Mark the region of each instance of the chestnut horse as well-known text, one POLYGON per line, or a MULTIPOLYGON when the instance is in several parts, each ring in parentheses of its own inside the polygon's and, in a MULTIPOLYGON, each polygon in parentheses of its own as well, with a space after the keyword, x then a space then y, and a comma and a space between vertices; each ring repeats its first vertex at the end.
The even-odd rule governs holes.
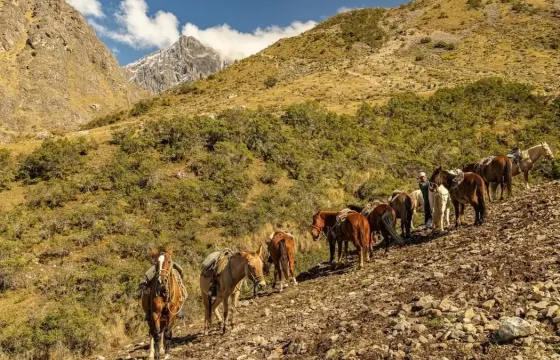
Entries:
POLYGON ((152 359, 159 360, 161 355, 165 355, 164 338, 168 343, 172 337, 172 327, 176 317, 183 305, 186 297, 186 292, 180 280, 180 275, 174 270, 171 257, 172 253, 172 249, 152 249, 151 254, 156 270, 156 275, 151 282, 149 292, 144 292, 142 296, 142 307, 147 316, 146 317, 149 325, 150 335, 150 346, 148 359, 152 359))
POLYGON ((489 200, 492 201, 492 194, 496 196, 496 188, 491 189, 491 184, 495 183, 496 185, 500 185, 501 189, 501 193, 500 200, 503 200, 504 187, 507 185, 508 197, 511 197, 512 193, 512 160, 505 155, 493 156, 489 162, 485 163, 479 163, 469 164, 462 170, 465 172, 474 172, 480 175, 484 179, 487 190, 489 200))
POLYGON ((414 212, 414 204, 411 197, 407 193, 395 191, 390 199, 390 206, 395 210, 397 219, 401 219, 401 236, 406 238, 410 238, 410 234, 412 223, 413 216, 414 212))
POLYGON ((464 173, 464 178, 458 185, 454 181, 457 175, 438 167, 431 177, 431 182, 445 187, 449 190, 455 211, 456 228, 460 225, 461 221, 460 217, 464 214, 464 210, 465 204, 469 204, 475 209, 475 225, 482 225, 484 221, 486 211, 485 196, 485 183, 481 176, 475 173, 471 172, 464 173))
MULTIPOLYGON (((394 209, 387 204, 380 204, 373 209, 366 217, 370 226, 372 237, 375 237, 375 234, 380 233, 385 243, 385 252, 387 252, 390 244, 391 238, 400 245, 404 245, 404 241, 398 234, 395 228, 396 220, 396 213, 394 209)), ((350 205, 349 208, 362 213, 363 208, 354 205, 350 205)), ((373 246, 373 241, 371 243, 373 246)))
POLYGON ((297 283, 295 273, 295 242, 293 237, 282 231, 277 231, 272 234, 268 243, 268 251, 270 255, 270 259, 274 266, 274 280, 271 287, 275 288, 276 286, 277 278, 280 283, 279 291, 282 292, 283 288, 283 283, 282 274, 289 283, 290 278, 295 286, 297 283))
POLYGON ((319 211, 313 217, 312 229, 311 233, 314 241, 318 240, 322 232, 326 234, 330 249, 330 262, 334 262, 335 240, 338 245, 338 259, 337 264, 341 264, 342 248, 342 242, 345 241, 345 261, 347 264, 348 246, 349 239, 351 239, 359 253, 360 260, 359 265, 360 270, 364 265, 364 258, 369 262, 370 233, 370 229, 368 221, 364 216, 354 211, 349 212, 345 220, 341 224, 337 225, 337 216, 341 213, 336 211, 319 211))

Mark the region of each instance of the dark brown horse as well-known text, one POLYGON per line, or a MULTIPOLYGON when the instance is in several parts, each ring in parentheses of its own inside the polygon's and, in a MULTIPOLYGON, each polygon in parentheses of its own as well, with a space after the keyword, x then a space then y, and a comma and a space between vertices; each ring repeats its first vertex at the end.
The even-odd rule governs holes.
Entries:
POLYGON ((338 259, 337 263, 341 264, 342 248, 343 240, 345 244, 345 261, 347 264, 348 246, 349 241, 351 239, 359 253, 360 261, 359 265, 360 269, 364 267, 364 258, 369 262, 370 230, 368 221, 365 217, 358 213, 353 211, 349 212, 345 220, 341 224, 337 225, 337 216, 341 213, 336 211, 319 211, 313 216, 312 231, 312 236, 315 241, 319 239, 322 232, 326 234, 330 249, 330 258, 331 264, 334 260, 335 240, 338 245, 338 259))
POLYGON ((492 195, 495 197, 498 184, 501 188, 501 193, 500 200, 503 200, 504 187, 506 187, 507 185, 508 197, 511 197, 512 193, 512 160, 505 155, 492 156, 492 160, 484 164, 480 163, 469 164, 462 170, 465 172, 475 172, 481 176, 484 179, 487 190, 489 200, 492 201, 492 195))
POLYGON ((150 350, 148 359, 152 359, 159 360, 161 355, 165 355, 164 338, 167 342, 171 340, 172 336, 172 329, 176 316, 182 307, 185 300, 186 294, 177 277, 179 275, 173 271, 173 266, 171 257, 172 253, 171 249, 152 249, 151 255, 156 271, 156 275, 150 285, 150 291, 143 294, 142 299, 142 307, 146 314, 150 332, 150 350))
POLYGON ((406 238, 410 238, 410 234, 413 216, 414 214, 414 204, 411 197, 407 193, 401 192, 394 192, 389 204, 395 211, 397 219, 401 219, 401 236, 406 238))
POLYGON ((484 221, 486 211, 485 196, 485 183, 481 176, 475 173, 471 172, 464 173, 463 181, 455 183, 456 175, 439 167, 435 171, 431 177, 431 182, 444 186, 449 190, 455 210, 456 222, 456 228, 461 224, 460 216, 464 215, 464 208, 465 204, 469 204, 475 209, 475 225, 482 225, 484 221))
MULTIPOLYGON (((404 245, 404 241, 398 234, 395 228, 396 220, 396 213, 394 209, 387 204, 380 204, 373 209, 369 214, 364 214, 368 220, 368 221, 372 235, 372 241, 375 234, 380 233, 385 243, 385 252, 387 252, 390 244, 391 239, 395 241, 400 245, 404 245)), ((363 212, 363 208, 354 205, 350 205, 349 208, 353 210, 361 213, 363 212)))
POLYGON ((280 283, 280 287, 279 291, 282 292, 283 286, 282 274, 287 281, 292 280, 293 284, 297 285, 295 270, 295 242, 293 237, 282 231, 277 231, 271 235, 271 239, 268 243, 268 251, 270 255, 270 259, 274 266, 274 280, 271 287, 275 288, 277 279, 280 283))

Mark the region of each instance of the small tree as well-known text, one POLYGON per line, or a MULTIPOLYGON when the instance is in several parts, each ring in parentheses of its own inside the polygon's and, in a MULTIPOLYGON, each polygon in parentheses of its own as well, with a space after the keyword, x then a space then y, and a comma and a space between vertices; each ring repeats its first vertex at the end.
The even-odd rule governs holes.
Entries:
POLYGON ((272 88, 277 84, 278 80, 277 78, 270 76, 264 81, 264 86, 265 84, 266 88, 272 88))

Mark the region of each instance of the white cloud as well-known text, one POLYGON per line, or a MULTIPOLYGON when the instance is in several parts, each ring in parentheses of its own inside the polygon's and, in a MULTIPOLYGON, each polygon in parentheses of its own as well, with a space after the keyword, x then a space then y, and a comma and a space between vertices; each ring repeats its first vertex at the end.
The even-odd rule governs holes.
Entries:
POLYGON ((104 17, 101 3, 97 0, 66 0, 66 2, 72 6, 77 10, 84 16, 104 17))
POLYGON ((155 47, 160 48, 167 46, 175 42, 180 37, 179 28, 179 22, 175 15, 169 12, 159 11, 151 18, 148 14, 148 7, 145 0, 125 0, 120 3, 120 11, 114 15, 121 28, 115 31, 108 29, 92 20, 88 21, 100 36, 108 37, 116 41, 124 43, 136 49, 145 48, 151 48, 155 47))
POLYGON ((282 38, 296 36, 314 27, 317 23, 313 21, 304 22, 296 21, 287 27, 271 26, 264 29, 258 28, 251 33, 244 33, 234 29, 226 24, 204 29, 200 29, 195 24, 187 23, 184 27, 182 33, 188 36, 192 36, 196 38, 204 44, 213 48, 226 58, 232 60, 245 58, 258 52, 282 38))
POLYGON ((344 6, 340 8, 337 11, 338 14, 355 10, 363 9, 359 7, 352 8, 344 6))

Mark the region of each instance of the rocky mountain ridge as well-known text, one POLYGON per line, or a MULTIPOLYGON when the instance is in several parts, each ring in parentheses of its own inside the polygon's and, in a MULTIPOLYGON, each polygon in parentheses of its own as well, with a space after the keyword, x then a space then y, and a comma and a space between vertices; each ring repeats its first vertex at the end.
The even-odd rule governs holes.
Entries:
POLYGON ((177 42, 166 48, 147 55, 139 60, 124 67, 129 77, 129 81, 137 84, 142 88, 147 90, 153 94, 159 93, 179 84, 186 82, 191 82, 202 79, 223 69, 227 63, 215 50, 202 44, 198 40, 193 37, 181 36, 177 42))
POLYGON ((128 84, 123 72, 112 53, 97 37, 94 31, 80 14, 63 0, 16 0, 0 2, 0 102, 0 131, 4 140, 19 135, 32 135, 40 131, 57 129, 61 131, 73 130, 103 112, 126 106, 136 101, 140 95, 137 88, 128 84))

